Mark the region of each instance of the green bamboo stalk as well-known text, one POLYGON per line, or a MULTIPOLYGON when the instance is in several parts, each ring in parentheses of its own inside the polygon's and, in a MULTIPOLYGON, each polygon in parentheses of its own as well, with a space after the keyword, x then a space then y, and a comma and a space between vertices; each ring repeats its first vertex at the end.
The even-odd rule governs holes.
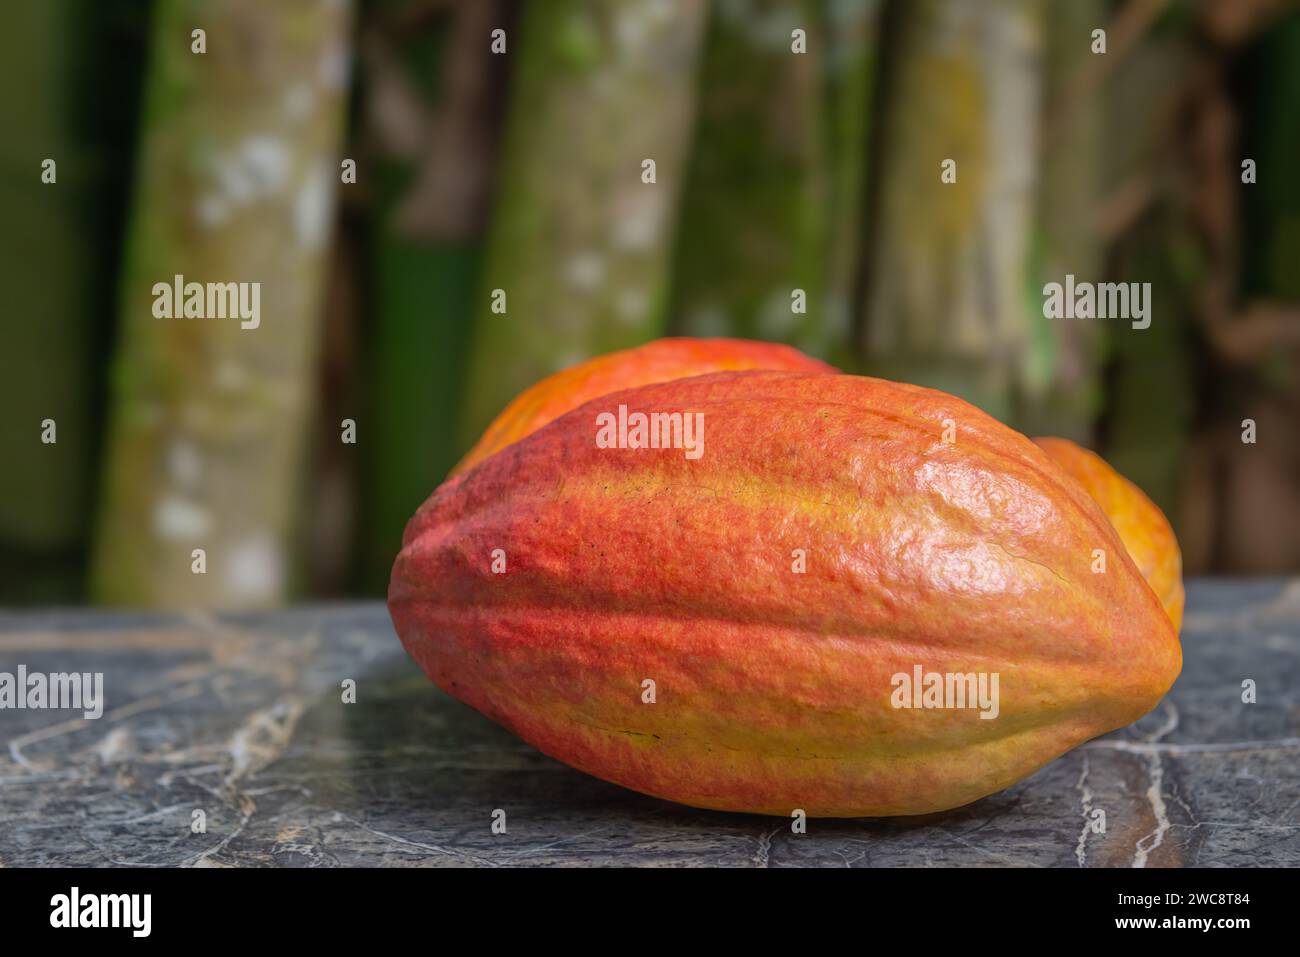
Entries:
POLYGON ((1219 509, 1216 524, 1214 570, 1251 574, 1273 574, 1300 569, 1300 539, 1295 519, 1300 516, 1300 446, 1296 441, 1300 411, 1300 222, 1300 187, 1295 172, 1300 149, 1300 125, 1296 121, 1296 105, 1300 100, 1300 10, 1292 8, 1239 53, 1242 124, 1239 152, 1232 156, 1234 189, 1239 190, 1243 215, 1240 255, 1240 298, 1234 315, 1213 335, 1224 379, 1230 378, 1224 360, 1235 353, 1231 376, 1235 389, 1220 389, 1214 400, 1213 418, 1222 424, 1219 509), (1257 426, 1257 445, 1242 445, 1240 422, 1252 418, 1257 426), (1256 183, 1240 183, 1240 163, 1248 157, 1257 163, 1256 183))
POLYGON ((1106 414, 1107 434, 1106 458, 1113 466, 1142 489, 1168 515, 1177 533, 1181 528, 1180 502, 1184 482, 1183 467, 1196 406, 1192 387, 1194 368, 1187 318, 1195 308, 1191 295, 1194 286, 1179 259, 1179 245, 1188 239, 1189 224, 1178 210, 1163 206, 1121 243, 1116 253, 1118 281, 1152 283, 1150 328, 1137 331, 1121 320, 1110 331, 1112 364, 1106 414))
POLYGON ((529 5, 510 41, 515 64, 501 167, 479 295, 473 315, 474 342, 459 443, 466 449, 511 398, 534 381, 594 354, 630 346, 661 334, 664 327, 673 221, 693 115, 694 71, 705 12, 703 0, 634 0, 605 4, 556 0, 529 5), (643 160, 655 160, 656 183, 643 183, 643 160), (505 314, 492 312, 494 289, 505 292, 505 314))
POLYGON ((714 5, 703 55, 695 143, 690 159, 674 257, 673 325, 679 333, 700 336, 724 335, 785 341, 824 356, 835 338, 826 323, 825 285, 831 179, 827 149, 823 66, 827 46, 816 4, 810 0, 733 0, 714 5), (805 52, 794 52, 794 30, 804 30, 805 52), (804 290, 803 312, 795 311, 792 295, 795 289, 804 290))
POLYGON ((1043 16, 1040 0, 978 5, 960 0, 917 0, 897 4, 892 69, 887 80, 887 115, 883 117, 875 185, 876 221, 872 223, 861 347, 868 370, 876 374, 937 387, 966 398, 999 418, 1010 419, 1015 386, 1023 371, 1032 325, 1025 291, 1037 174, 1036 166, 1043 16), (956 160, 956 183, 941 183, 941 163, 956 160))
POLYGON ((364 448, 358 547, 358 575, 364 592, 383 595, 405 525, 420 503, 446 475, 457 458, 454 442, 464 365, 469 350, 467 322, 456 320, 471 311, 481 253, 479 242, 423 244, 386 232, 373 236, 369 256, 374 291, 374 326, 366 381, 369 430, 364 448))
POLYGON ((827 52, 823 62, 827 121, 825 125, 831 179, 823 322, 830 345, 822 354, 844 369, 855 370, 859 362, 854 340, 854 321, 858 312, 856 301, 863 246, 865 193, 870 175, 869 131, 873 117, 880 60, 881 0, 847 3, 836 0, 821 0, 820 5, 827 52))
POLYGON ((110 294, 117 257, 115 252, 140 70, 127 37, 146 18, 134 0, 110 0, 90 6, 71 0, 51 0, 43 3, 17 3, 6 9, 0 72, 0 115, 5 116, 5 134, 0 139, 0 209, 4 209, 4 229, 0 231, 0 285, 5 295, 5 319, 0 325, 0 409, 0 588, 0 603, 77 601, 82 598, 97 447, 99 367, 96 360, 109 328, 98 305, 110 294), (57 442, 42 443, 42 421, 53 420, 57 442), (53 161, 52 182, 44 181, 46 159, 53 161))
POLYGON ((114 360, 107 469, 92 568, 92 594, 103 602, 152 606, 254 607, 279 602, 287 596, 293 571, 289 545, 296 516, 300 460, 308 427, 323 270, 329 246, 332 199, 340 177, 337 151, 347 79, 349 3, 336 0, 268 4, 259 0, 162 0, 156 20, 134 212, 121 288, 121 340, 114 360), (254 329, 235 319, 156 318, 154 286, 179 275, 189 282, 260 282, 260 324, 254 329), (192 30, 205 29, 207 53, 192 53, 192 30), (206 552, 206 573, 194 574, 192 552, 201 547, 206 552))
POLYGON ((1273 298, 1293 302, 1300 302, 1300 269, 1295 268, 1300 255, 1300 185, 1295 174, 1295 161, 1300 152, 1300 125, 1296 121, 1295 107, 1300 98, 1300 10, 1283 18, 1247 52, 1250 90, 1243 132, 1243 158, 1252 157, 1262 172, 1256 184, 1242 187, 1246 231, 1242 262, 1242 292, 1245 297, 1273 298))
MULTIPOLYGON (((1196 401, 1193 389, 1195 295, 1209 266, 1187 207, 1167 189, 1154 189, 1148 208, 1115 242, 1110 254, 1113 281, 1152 283, 1150 327, 1138 331, 1125 322, 1107 321, 1108 390, 1105 397, 1103 454, 1113 466, 1141 488, 1168 516, 1177 534, 1182 534, 1181 502, 1186 460, 1196 401)), ((1169 180, 1168 163, 1178 160, 1168 153, 1169 117, 1180 111, 1179 88, 1170 78, 1187 76, 1194 65, 1193 39, 1186 25, 1176 23, 1169 30, 1144 37, 1139 48, 1117 64, 1106 85, 1105 133, 1108 144, 1102 177, 1109 190, 1149 174, 1160 187, 1169 180)))
POLYGON ((472 5, 454 5, 413 26, 408 18, 422 7, 412 0, 387 0, 368 9, 362 32, 366 51, 362 122, 370 198, 367 208, 366 256, 371 296, 367 310, 365 387, 367 438, 360 448, 362 463, 354 569, 364 592, 383 595, 407 520, 458 459, 456 440, 470 346, 470 323, 484 243, 487 204, 475 201, 489 193, 499 122, 497 103, 508 69, 512 15, 507 3, 478 0, 472 5), (494 29, 506 29, 507 55, 493 53, 489 39, 494 29), (395 102, 407 105, 399 123, 393 120, 395 102))
POLYGON ((1103 249, 1095 218, 1101 198, 1099 161, 1103 125, 1103 97, 1095 90, 1080 90, 1077 79, 1092 66, 1091 31, 1105 21, 1105 5, 1099 0, 1048 3, 1046 11, 1041 171, 1031 265, 1025 288, 1030 335, 1015 407, 1016 423, 1029 434, 1056 435, 1091 444, 1093 425, 1103 406, 1098 374, 1108 329, 1102 322, 1054 320, 1042 316, 1042 287, 1050 282, 1064 283, 1067 273, 1087 281, 1103 281, 1103 249))

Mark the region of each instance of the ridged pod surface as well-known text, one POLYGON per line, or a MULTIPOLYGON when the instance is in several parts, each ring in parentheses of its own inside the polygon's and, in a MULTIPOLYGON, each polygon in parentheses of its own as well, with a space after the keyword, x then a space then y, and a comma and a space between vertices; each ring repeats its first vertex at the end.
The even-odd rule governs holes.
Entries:
POLYGON ((1181 552, 1173 529, 1162 511, 1132 482, 1119 473, 1097 454, 1063 438, 1042 437, 1033 439, 1061 468, 1077 480, 1105 514, 1119 535, 1132 559, 1170 617, 1176 632, 1180 631, 1185 598, 1182 576, 1181 552))
POLYGON ((468 470, 484 459, 591 399, 622 389, 716 372, 748 370, 835 371, 832 367, 783 344, 728 338, 665 338, 632 348, 602 355, 577 364, 545 378, 518 395, 488 427, 476 444, 452 470, 452 475, 468 470))
POLYGON ((750 372, 715 374, 628 390, 588 402, 441 485, 413 517, 393 571, 388 606, 405 648, 438 686, 574 768, 645 793, 700 807, 783 815, 860 816, 916 814, 955 807, 1004 788, 1090 737, 1127 725, 1154 707, 1179 674, 1182 654, 1171 623, 1098 506, 1030 441, 957 398, 928 389, 845 375, 750 372), (631 412, 701 413, 705 424, 703 454, 692 460, 680 449, 598 448, 598 416, 631 412), (898 677, 924 673, 999 675, 997 716, 988 720, 978 708, 898 708, 898 677), (1097 548, 1111 555, 1104 574, 1092 572, 1097 548))

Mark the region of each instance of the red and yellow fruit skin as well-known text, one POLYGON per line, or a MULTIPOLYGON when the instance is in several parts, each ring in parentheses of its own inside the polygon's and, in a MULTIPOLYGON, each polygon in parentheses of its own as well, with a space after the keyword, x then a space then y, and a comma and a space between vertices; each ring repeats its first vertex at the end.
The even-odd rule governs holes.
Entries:
POLYGON ((1133 483, 1120 474, 1099 456, 1069 440, 1052 437, 1041 437, 1033 439, 1057 464, 1080 483, 1088 494, 1100 507, 1116 530, 1128 553, 1170 617, 1176 633, 1180 631, 1185 597, 1181 574, 1182 568, 1181 553, 1173 530, 1162 511, 1133 483))
POLYGON ((726 338, 664 338, 633 348, 602 355, 580 363, 545 378, 517 396, 490 425, 476 444, 451 471, 452 476, 468 470, 484 459, 584 403, 598 397, 622 389, 722 371, 756 370, 835 371, 832 367, 785 344, 726 338))
POLYGON ((788 816, 797 808, 812 816, 908 815, 957 807, 1006 787, 1087 739, 1126 725, 1153 709, 1179 673, 1182 653, 1171 623, 1098 506, 1033 443, 959 399, 928 389, 845 375, 742 371, 709 375, 609 394, 570 412, 438 488, 410 521, 391 578, 388 607, 403 645, 436 684, 546 753, 590 774, 641 792, 698 807, 788 816), (596 416, 623 403, 632 412, 701 412, 705 422, 704 455, 692 461, 680 449, 602 449, 595 446, 596 416), (974 710, 895 709, 890 678, 917 665, 927 672, 998 672, 1001 713, 990 721, 974 710), (1093 548, 1117 554, 1103 575, 1091 572, 1093 548), (642 703, 646 679, 655 681, 655 704, 642 703), (496 548, 507 562, 505 575, 491 572, 496 548), (793 571, 796 549, 805 553, 806 571, 793 571))

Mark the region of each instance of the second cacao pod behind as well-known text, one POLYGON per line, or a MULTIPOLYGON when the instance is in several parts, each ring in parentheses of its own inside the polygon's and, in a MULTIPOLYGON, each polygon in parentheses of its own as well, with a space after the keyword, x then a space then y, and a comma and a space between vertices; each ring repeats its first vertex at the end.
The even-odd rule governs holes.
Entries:
POLYGON ((1180 631, 1185 598, 1181 575, 1182 565, 1181 553, 1173 529, 1162 511, 1132 482, 1122 475, 1097 454, 1066 439, 1040 436, 1033 441, 1068 474, 1077 480, 1108 517, 1138 568, 1170 617, 1176 632, 1180 631))
POLYGON ((837 372, 835 368, 784 344, 729 338, 670 337, 587 359, 553 374, 524 390, 490 423, 484 433, 451 472, 452 476, 467 470, 508 445, 523 438, 572 409, 596 397, 627 388, 722 371, 767 370, 837 372))

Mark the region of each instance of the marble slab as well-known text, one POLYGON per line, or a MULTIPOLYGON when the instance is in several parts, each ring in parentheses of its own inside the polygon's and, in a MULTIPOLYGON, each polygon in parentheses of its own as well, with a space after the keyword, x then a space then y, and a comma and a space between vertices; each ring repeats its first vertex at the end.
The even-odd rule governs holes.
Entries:
POLYGON ((1190 582, 1182 675, 1162 706, 1131 727, 1083 745, 1014 787, 958 810, 911 819, 809 821, 807 834, 793 834, 788 820, 701 811, 645 797, 583 775, 549 759, 434 687, 404 655, 382 604, 314 606, 260 616, 128 615, 86 611, 0 613, 0 672, 103 672, 106 704, 98 721, 74 711, 0 710, 0 865, 267 866, 424 866, 603 865, 692 866, 1249 866, 1300 865, 1300 579, 1190 582), (1255 682, 1257 703, 1242 703, 1242 681, 1255 682), (345 679, 356 681, 356 703, 343 703, 345 679), (496 811, 505 812, 505 833, 493 833, 496 811), (1098 810, 1105 815, 1105 832, 1094 831, 1098 810))

